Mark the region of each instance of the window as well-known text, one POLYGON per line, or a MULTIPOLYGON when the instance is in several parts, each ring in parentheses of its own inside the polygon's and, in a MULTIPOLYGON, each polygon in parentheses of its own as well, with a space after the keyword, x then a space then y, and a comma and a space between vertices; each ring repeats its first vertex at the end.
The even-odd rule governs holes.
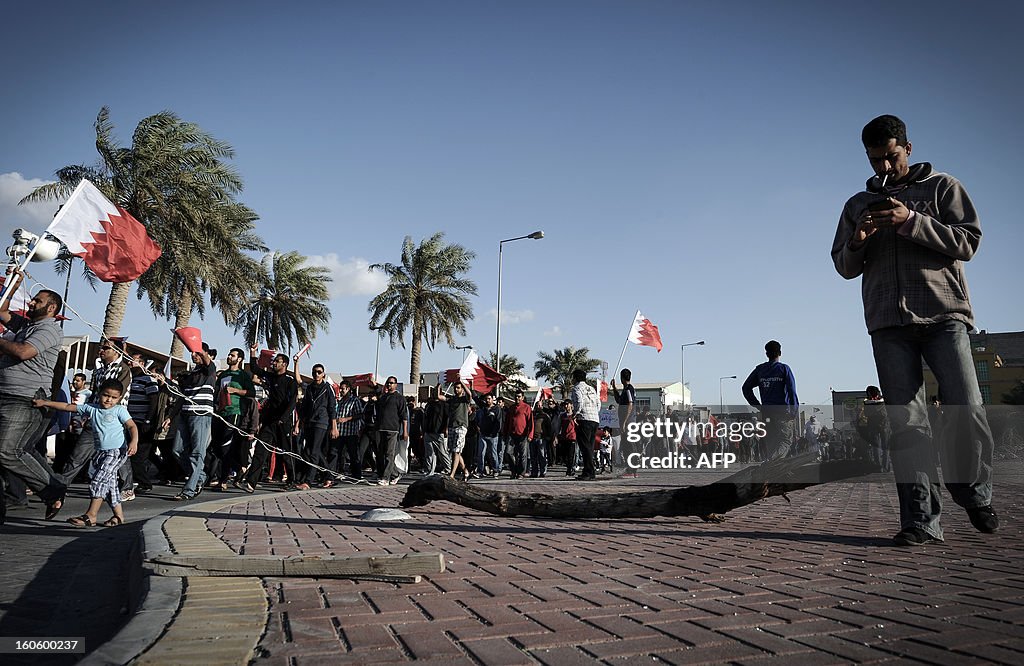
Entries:
POLYGON ((981 393, 983 404, 991 404, 991 387, 987 385, 983 385, 979 387, 981 393))
POLYGON ((984 381, 989 380, 989 366, 987 360, 977 360, 976 363, 977 377, 979 381, 984 381))
POLYGON ((651 398, 637 398, 636 400, 635 409, 639 412, 650 409, 651 405, 651 398))

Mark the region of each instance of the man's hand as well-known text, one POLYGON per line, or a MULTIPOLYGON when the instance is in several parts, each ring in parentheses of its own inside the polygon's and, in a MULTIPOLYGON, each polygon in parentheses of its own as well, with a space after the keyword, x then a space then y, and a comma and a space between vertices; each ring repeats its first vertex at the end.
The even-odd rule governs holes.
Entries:
POLYGON ((257 345, 255 344, 254 344, 249 347, 250 352, 250 356, 254 357, 258 356, 259 349, 257 345))
POLYGON ((883 226, 888 225, 899 226, 908 220, 911 214, 910 210, 901 202, 891 197, 887 200, 894 206, 886 210, 869 212, 869 217, 872 217, 876 226, 883 226))

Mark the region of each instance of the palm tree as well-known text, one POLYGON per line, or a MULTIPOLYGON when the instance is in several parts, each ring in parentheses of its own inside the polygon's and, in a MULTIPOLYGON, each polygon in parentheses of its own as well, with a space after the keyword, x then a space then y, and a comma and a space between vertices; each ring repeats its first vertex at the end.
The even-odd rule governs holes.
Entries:
MULTIPOLYGON (((230 201, 215 202, 202 225, 178 227, 169 225, 154 225, 154 239, 163 247, 163 254, 139 280, 138 297, 147 296, 154 315, 174 320, 174 328, 187 326, 194 312, 205 318, 205 295, 209 294, 211 304, 222 313, 225 323, 235 323, 240 310, 260 292, 262 269, 261 263, 244 252, 267 252, 262 240, 253 230, 256 215, 244 205, 230 201), (196 248, 202 248, 204 252, 196 252, 196 248)), ((171 357, 181 357, 183 344, 174 336, 170 353, 171 357)))
MULTIPOLYGON (((231 202, 242 186, 239 175, 222 161, 234 155, 228 144, 217 140, 193 123, 183 121, 171 112, 166 111, 144 118, 135 129, 130 147, 121 147, 114 138, 108 107, 102 107, 95 122, 96 147, 101 159, 98 165, 70 165, 56 171, 57 182, 41 186, 22 199, 22 203, 68 197, 82 178, 88 178, 108 197, 146 226, 151 236, 167 238, 191 228, 201 228, 218 215, 214 210, 225 202, 231 202)), ((131 283, 113 283, 104 319, 104 335, 113 336, 118 334, 125 311, 131 283)), ((191 254, 204 254, 207 248, 191 246, 191 254)))
POLYGON ((257 295, 249 300, 242 309, 234 330, 242 330, 245 338, 252 344, 264 339, 271 349, 281 350, 283 346, 290 351, 295 343, 303 345, 315 338, 319 329, 326 330, 332 316, 326 302, 329 298, 327 286, 331 279, 329 269, 325 267, 305 266, 307 259, 296 251, 286 253, 276 252, 264 257, 260 274, 263 278, 257 295))
MULTIPOLYGON (((522 390, 526 390, 527 384, 520 378, 524 376, 525 366, 515 355, 501 353, 500 372, 504 375, 510 378, 503 384, 506 395, 513 394, 517 391, 522 390)), ((493 368, 498 368, 497 360, 498 360, 494 351, 488 353, 486 363, 493 368)))
POLYGON ((568 396, 572 388, 572 374, 577 369, 582 369, 589 374, 597 369, 601 365, 601 360, 589 358, 589 348, 583 347, 578 349, 572 346, 561 349, 556 349, 552 355, 542 351, 538 352, 539 360, 535 362, 534 367, 537 378, 544 378, 551 382, 553 386, 557 387, 562 397, 568 396))
POLYGON ((438 232, 416 246, 410 236, 404 239, 400 264, 378 263, 370 266, 371 270, 381 270, 387 274, 389 281, 386 289, 371 300, 368 307, 371 328, 382 328, 381 334, 388 334, 392 348, 399 344, 405 347, 405 333, 411 330, 410 383, 419 385, 421 350, 423 342, 431 351, 442 335, 450 348, 455 346, 454 333, 466 336, 466 323, 474 317, 469 297, 478 294, 475 282, 460 276, 469 270, 475 254, 460 245, 444 243, 444 232, 438 232))

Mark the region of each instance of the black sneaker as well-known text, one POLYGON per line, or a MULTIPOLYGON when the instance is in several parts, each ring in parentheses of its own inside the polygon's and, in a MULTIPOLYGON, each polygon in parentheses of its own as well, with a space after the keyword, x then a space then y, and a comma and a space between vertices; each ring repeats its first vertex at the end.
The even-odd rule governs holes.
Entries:
POLYGON ((968 508, 967 513, 971 523, 978 531, 985 533, 993 533, 997 531, 999 527, 999 519, 993 508, 990 505, 982 507, 968 508))
POLYGON ((936 538, 919 528, 914 527, 910 527, 902 530, 893 537, 894 544, 898 546, 919 546, 931 543, 944 543, 941 539, 936 538))

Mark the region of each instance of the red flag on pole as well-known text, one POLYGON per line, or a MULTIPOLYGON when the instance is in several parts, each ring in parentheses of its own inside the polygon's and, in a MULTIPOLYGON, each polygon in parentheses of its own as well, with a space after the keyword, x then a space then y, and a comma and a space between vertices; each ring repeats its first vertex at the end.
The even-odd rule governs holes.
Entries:
POLYGON ((202 345, 201 332, 198 328, 192 327, 181 327, 172 331, 181 341, 190 353, 197 353, 202 351, 202 345))
POLYGON ((632 328, 628 337, 629 341, 637 345, 653 347, 659 352, 662 350, 663 346, 658 328, 638 311, 635 317, 632 328))
POLYGON ((480 361, 478 355, 475 351, 471 351, 460 369, 456 370, 449 370, 445 372, 445 378, 447 382, 464 381, 471 389, 481 393, 488 393, 495 387, 507 379, 507 377, 480 361))
POLYGON ((136 280, 162 253, 161 247, 150 238, 144 226, 121 207, 110 202, 90 181, 83 179, 46 230, 65 244, 72 255, 80 257, 101 281, 120 283, 136 280))

